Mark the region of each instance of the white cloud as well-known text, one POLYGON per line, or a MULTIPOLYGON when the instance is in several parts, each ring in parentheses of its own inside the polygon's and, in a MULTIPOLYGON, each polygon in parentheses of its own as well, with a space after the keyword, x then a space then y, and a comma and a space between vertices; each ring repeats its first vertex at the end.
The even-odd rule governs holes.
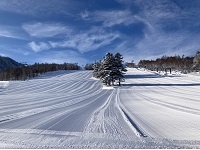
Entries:
POLYGON ((198 49, 198 43, 194 41, 198 41, 199 37, 200 36, 194 36, 194 34, 189 31, 186 30, 181 28, 178 28, 172 32, 169 31, 171 30, 165 30, 164 28, 168 26, 168 27, 172 27, 176 25, 172 24, 173 23, 177 23, 184 18, 183 17, 184 12, 182 12, 180 8, 174 3, 170 1, 165 0, 161 1, 155 1, 149 0, 151 1, 140 2, 142 1, 137 1, 138 4, 143 11, 139 14, 146 24, 149 24, 152 28, 145 31, 145 36, 143 40, 138 43, 136 47, 141 50, 146 54, 153 55, 158 55, 158 56, 166 54, 177 54, 184 53, 191 50, 191 48, 198 49), (169 21, 171 24, 168 25, 169 21))
POLYGON ((36 22, 38 23, 30 24, 26 24, 22 25, 22 28, 28 33, 32 36, 41 38, 50 37, 51 37, 62 34, 66 34, 72 30, 60 24, 56 23, 46 23, 36 22))
POLYGON ((106 27, 113 27, 111 26, 122 24, 127 26, 128 25, 139 22, 138 18, 134 15, 132 14, 130 10, 113 10, 109 11, 104 11, 88 12, 87 11, 82 13, 81 15, 84 20, 89 20, 97 22, 103 22, 103 26, 106 27))
POLYGON ((55 48, 60 48, 58 47, 65 48, 73 48, 78 50, 82 53, 98 49, 98 48, 111 44, 115 39, 119 38, 119 34, 117 33, 110 33, 105 31, 105 30, 97 28, 92 28, 91 30, 82 32, 83 33, 76 34, 69 36, 69 38, 61 42, 49 42, 52 47, 55 48))
POLYGON ((10 26, 1 26, 0 24, 0 37, 12 38, 24 40, 26 39, 24 33, 19 29, 21 28, 10 26))
POLYGON ((46 16, 58 14, 71 15, 71 10, 72 10, 78 6, 78 2, 74 1, 73 2, 68 0, 59 0, 59 2, 56 0, 41 0, 43 1, 37 0, 23 0, 25 1, 19 0, 0 0, 0 10, 7 11, 20 14, 27 15, 31 15, 37 17, 46 17, 46 16))
POLYGON ((80 13, 80 16, 83 18, 81 19, 88 20, 89 14, 89 13, 86 9, 85 11, 80 13))
MULTIPOLYGON (((125 0, 118 0, 120 3, 125 4, 126 8, 130 8, 130 5, 139 7, 139 10, 135 16, 140 22, 143 22, 146 27, 144 30, 144 34, 143 38, 136 42, 131 42, 130 38, 126 39, 125 38, 126 42, 121 44, 118 48, 126 51, 124 56, 129 60, 134 59, 137 63, 141 59, 154 59, 160 57, 164 55, 188 55, 195 54, 195 51, 199 50, 199 41, 200 37, 198 33, 191 32, 190 27, 198 27, 200 23, 198 20, 194 21, 195 16, 200 12, 196 7, 191 7, 196 9, 194 10, 184 10, 185 8, 190 7, 188 4, 184 4, 180 2, 181 7, 178 6, 180 5, 172 1, 166 0, 159 1, 153 0, 144 1, 138 0, 133 1, 125 0)), ((195 1, 196 6, 198 1, 195 1)))
POLYGON ((32 41, 33 42, 28 43, 28 46, 35 52, 40 52, 40 51, 49 49, 52 47, 47 43, 43 42, 39 42, 38 45, 36 42, 32 41))
POLYGON ((95 27, 94 27, 91 29, 86 31, 82 31, 81 33, 74 34, 76 33, 70 33, 72 34, 68 35, 66 39, 62 41, 55 41, 41 42, 37 43, 33 41, 28 44, 29 47, 35 52, 41 52, 39 51, 55 48, 66 48, 77 49, 79 52, 84 53, 86 52, 95 50, 99 48, 110 44, 116 39, 120 37, 121 36, 117 33, 112 33, 108 32, 103 29, 95 27))
POLYGON ((58 42, 49 41, 49 43, 52 47, 53 48, 67 48, 65 47, 72 48, 76 48, 77 46, 76 41, 68 39, 69 40, 66 40, 58 42))
POLYGON ((2 53, 0 53, 0 56, 6 57, 8 56, 2 53))
POLYGON ((115 25, 121 24, 128 25, 138 22, 137 18, 135 18, 135 17, 131 12, 127 10, 122 10, 124 11, 100 11, 95 13, 96 22, 97 21, 103 21, 103 25, 109 27, 111 27, 115 25))
POLYGON ((70 41, 74 43, 76 43, 76 48, 82 53, 90 51, 95 50, 106 45, 108 45, 112 43, 116 38, 119 38, 119 34, 109 33, 104 30, 95 29, 93 30, 85 33, 79 34, 73 37, 70 41))
POLYGON ((20 38, 16 36, 15 35, 8 31, 3 30, 5 31, 0 30, 0 36, 2 37, 15 38, 20 38))
POLYGON ((158 28, 154 28, 154 30, 149 30, 145 32, 145 35, 143 39, 139 42, 134 45, 134 50, 133 55, 140 56, 135 58, 139 61, 141 59, 155 59, 163 56, 164 55, 170 56, 177 55, 188 55, 195 54, 195 51, 199 50, 199 42, 200 36, 198 35, 194 35, 194 34, 187 31, 183 31, 181 30, 172 32, 166 32, 158 28))

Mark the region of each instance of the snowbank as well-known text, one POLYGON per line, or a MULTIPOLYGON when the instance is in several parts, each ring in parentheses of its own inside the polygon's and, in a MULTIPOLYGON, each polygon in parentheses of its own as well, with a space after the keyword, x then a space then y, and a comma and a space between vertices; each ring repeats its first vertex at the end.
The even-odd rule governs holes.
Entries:
POLYGON ((9 81, 0 81, 0 88, 4 88, 8 86, 9 85, 9 81))
POLYGON ((109 86, 103 85, 102 89, 114 89, 114 87, 113 86, 109 86))

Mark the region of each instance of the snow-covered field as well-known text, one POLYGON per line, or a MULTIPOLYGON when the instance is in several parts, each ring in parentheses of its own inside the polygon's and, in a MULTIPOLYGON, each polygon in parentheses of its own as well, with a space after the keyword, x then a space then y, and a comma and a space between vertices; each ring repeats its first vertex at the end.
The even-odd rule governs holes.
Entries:
POLYGON ((179 75, 161 76, 149 71, 134 69, 128 69, 126 76, 126 80, 121 87, 107 88, 102 86, 101 81, 92 78, 92 71, 62 71, 52 72, 28 81, 12 81, 8 82, 0 81, 0 148, 200 148, 200 76, 190 75, 179 75))

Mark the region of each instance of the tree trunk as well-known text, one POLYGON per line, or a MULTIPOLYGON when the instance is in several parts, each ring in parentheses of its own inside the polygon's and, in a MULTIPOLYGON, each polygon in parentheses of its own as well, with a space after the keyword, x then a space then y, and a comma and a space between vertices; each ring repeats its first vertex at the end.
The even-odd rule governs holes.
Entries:
POLYGON ((119 77, 119 86, 121 86, 120 79, 119 77))

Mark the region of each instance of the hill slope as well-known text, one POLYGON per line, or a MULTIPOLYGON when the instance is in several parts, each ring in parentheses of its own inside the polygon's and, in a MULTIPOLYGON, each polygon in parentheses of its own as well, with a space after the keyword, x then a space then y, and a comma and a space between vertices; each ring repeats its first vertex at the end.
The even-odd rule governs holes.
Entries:
POLYGON ((8 57, 6 57, 0 56, 0 71, 8 68, 14 68, 22 66, 23 65, 19 63, 8 57))
POLYGON ((200 135, 200 112, 199 103, 200 91, 199 76, 189 75, 173 75, 161 76, 149 71, 145 71, 141 69, 129 68, 125 76, 126 80, 121 87, 116 86, 111 89, 104 89, 100 81, 92 78, 92 71, 71 71, 61 70, 63 71, 50 72, 34 79, 25 81, 0 81, 0 148, 66 148, 147 148, 200 148, 200 143, 199 139, 200 135))

